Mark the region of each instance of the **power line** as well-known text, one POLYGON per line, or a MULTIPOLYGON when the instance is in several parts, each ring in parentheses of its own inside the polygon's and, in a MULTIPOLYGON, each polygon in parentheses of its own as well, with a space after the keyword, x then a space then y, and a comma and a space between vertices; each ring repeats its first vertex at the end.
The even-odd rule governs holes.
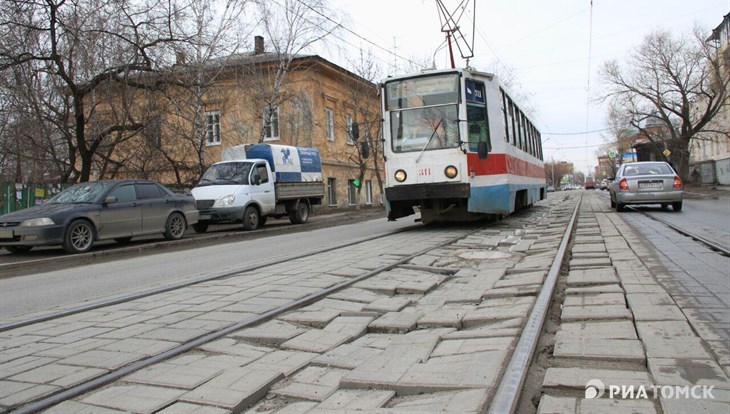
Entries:
POLYGON ((609 128, 605 128, 601 129, 588 131, 576 132, 541 132, 541 135, 556 135, 563 136, 578 135, 593 134, 591 133, 603 132, 609 130, 609 128))

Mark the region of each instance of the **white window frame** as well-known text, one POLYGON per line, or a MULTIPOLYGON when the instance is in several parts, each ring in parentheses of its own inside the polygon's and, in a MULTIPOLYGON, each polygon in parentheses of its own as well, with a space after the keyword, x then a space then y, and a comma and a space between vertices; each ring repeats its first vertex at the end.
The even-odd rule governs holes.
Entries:
POLYGON ((221 136, 220 115, 220 111, 206 111, 205 114, 205 120, 206 146, 210 146, 221 145, 221 136))
POLYGON ((263 110, 263 115, 264 141, 279 140, 279 105, 266 105, 263 110), (271 111, 271 115, 269 118, 269 111, 271 111))
POLYGON ((351 115, 347 114, 345 119, 347 140, 347 144, 352 145, 356 144, 352 136, 352 130, 353 118, 351 115))
POLYGON ((366 180, 365 183, 365 187, 366 205, 372 205, 373 203, 372 190, 372 181, 370 180, 366 180))
POLYGON ((334 115, 334 110, 330 108, 326 108, 326 121, 327 135, 327 139, 330 141, 335 141, 334 115))

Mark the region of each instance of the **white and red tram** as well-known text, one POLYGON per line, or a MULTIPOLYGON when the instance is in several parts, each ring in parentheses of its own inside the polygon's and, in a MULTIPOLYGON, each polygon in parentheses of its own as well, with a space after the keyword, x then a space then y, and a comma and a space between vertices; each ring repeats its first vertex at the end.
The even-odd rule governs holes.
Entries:
POLYGON ((496 76, 467 69, 448 69, 390 78, 383 82, 381 94, 384 125, 383 129, 386 182, 385 194, 387 215, 391 221, 414 213, 414 207, 418 205, 424 223, 436 221, 463 220, 491 215, 504 215, 528 206, 546 197, 546 182, 540 133, 499 84, 496 76))

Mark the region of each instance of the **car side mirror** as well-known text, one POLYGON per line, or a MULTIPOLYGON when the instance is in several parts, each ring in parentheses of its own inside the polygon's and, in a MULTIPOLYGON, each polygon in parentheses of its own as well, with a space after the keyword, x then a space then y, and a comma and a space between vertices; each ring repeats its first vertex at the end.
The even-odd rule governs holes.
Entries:
POLYGON ((477 144, 477 149, 478 157, 481 159, 486 159, 488 155, 488 146, 486 141, 479 141, 477 144))
POLYGON ((109 196, 105 198, 103 203, 106 205, 111 204, 117 203, 118 202, 118 198, 114 196, 109 196))

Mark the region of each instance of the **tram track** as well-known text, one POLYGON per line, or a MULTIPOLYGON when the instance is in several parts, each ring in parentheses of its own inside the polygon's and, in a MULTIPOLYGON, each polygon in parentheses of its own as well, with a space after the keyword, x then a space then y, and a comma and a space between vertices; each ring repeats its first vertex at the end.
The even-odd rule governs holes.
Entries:
MULTIPOLYGON (((721 245, 715 242, 688 230, 664 220, 649 212, 640 210, 630 205, 624 206, 634 212, 639 213, 649 218, 662 224, 676 232, 685 236, 689 237, 710 249, 725 256, 730 257, 730 248, 721 245)), ((610 200, 610 196, 601 194, 602 197, 610 200)))
MULTIPOLYGON (((417 270, 421 267, 409 263, 432 252, 450 246, 484 229, 480 226, 432 246, 407 254, 392 262, 352 277, 272 309, 186 341, 173 348, 125 365, 66 389, 50 394, 26 404, 14 407, 13 413, 32 413, 41 411, 119 380, 128 375, 190 351, 248 327, 260 324, 292 311, 302 308, 358 283, 398 268, 417 270)), ((504 412, 502 407, 514 407, 519 398, 519 392, 526 375, 528 367, 541 333, 556 280, 567 251, 567 246, 580 206, 579 198, 560 242, 560 246, 528 318, 511 359, 499 386, 489 412, 504 412)), ((355 247, 360 244, 386 237, 382 235, 364 240, 355 241, 346 245, 329 248, 263 264, 231 270, 173 286, 146 291, 141 293, 25 320, 0 326, 0 332, 7 332, 47 321, 119 304, 208 282, 232 277, 237 274, 252 272, 316 254, 332 253, 336 250, 355 247)), ((456 269, 442 269, 441 273, 452 274, 456 269)), ((405 229, 402 233, 413 230, 405 229)))

